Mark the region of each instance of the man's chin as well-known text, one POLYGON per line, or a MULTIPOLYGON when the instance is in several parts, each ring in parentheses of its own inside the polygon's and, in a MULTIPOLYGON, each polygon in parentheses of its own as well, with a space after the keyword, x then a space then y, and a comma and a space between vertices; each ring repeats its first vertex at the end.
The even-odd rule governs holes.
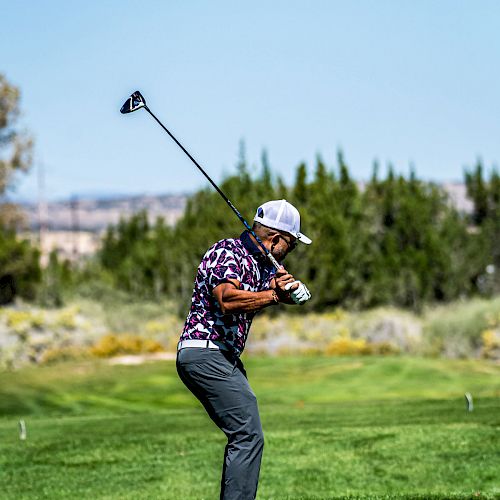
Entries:
POLYGON ((278 261, 281 265, 286 256, 281 254, 272 254, 274 258, 278 261))

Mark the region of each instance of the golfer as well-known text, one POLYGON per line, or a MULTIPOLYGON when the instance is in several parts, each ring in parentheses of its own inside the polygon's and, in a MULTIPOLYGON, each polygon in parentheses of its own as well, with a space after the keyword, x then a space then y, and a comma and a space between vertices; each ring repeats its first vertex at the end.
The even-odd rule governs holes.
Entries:
MULTIPOLYGON (((256 398, 249 384, 240 356, 244 349, 253 317, 261 309, 279 304, 302 304, 311 298, 308 288, 281 267, 277 272, 249 231, 244 231, 238 239, 223 239, 207 250, 199 266, 195 280, 190 310, 178 345, 177 371, 184 384, 199 399, 214 422, 225 434, 228 440, 225 450, 222 474, 220 498, 226 500, 240 500, 255 499, 264 442, 256 398)), ((308 244, 312 241, 300 232, 300 216, 298 210, 285 200, 274 200, 260 205, 254 218, 253 231, 280 264, 296 246, 298 241, 308 244)))

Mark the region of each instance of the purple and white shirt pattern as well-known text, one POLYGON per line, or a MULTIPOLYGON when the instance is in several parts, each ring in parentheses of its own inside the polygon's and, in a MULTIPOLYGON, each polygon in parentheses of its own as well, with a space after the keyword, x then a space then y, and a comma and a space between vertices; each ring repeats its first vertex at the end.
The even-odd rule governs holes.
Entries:
POLYGON ((244 348, 252 321, 256 313, 245 313, 223 314, 219 304, 211 292, 215 287, 229 280, 238 280, 241 284, 239 289, 256 292, 269 289, 270 282, 274 276, 275 270, 251 240, 248 233, 244 232, 238 239, 225 239, 218 242, 208 249, 200 263, 195 280, 190 310, 186 320, 180 340, 197 339, 209 340, 222 342, 235 354, 239 356, 244 348))

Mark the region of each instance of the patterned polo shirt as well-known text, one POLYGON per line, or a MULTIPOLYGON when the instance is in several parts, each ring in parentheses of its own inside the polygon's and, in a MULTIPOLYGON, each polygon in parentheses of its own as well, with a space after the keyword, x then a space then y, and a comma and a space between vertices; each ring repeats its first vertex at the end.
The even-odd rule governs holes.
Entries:
POLYGON ((275 269, 251 239, 249 234, 246 230, 238 239, 225 239, 218 242, 208 249, 200 263, 195 280, 190 310, 188 314, 180 340, 199 339, 223 342, 233 353, 239 356, 244 348, 255 312, 228 314, 223 314, 219 304, 212 292, 215 287, 232 279, 237 280, 241 283, 240 289, 255 292, 269 289, 270 283, 275 274, 275 269))

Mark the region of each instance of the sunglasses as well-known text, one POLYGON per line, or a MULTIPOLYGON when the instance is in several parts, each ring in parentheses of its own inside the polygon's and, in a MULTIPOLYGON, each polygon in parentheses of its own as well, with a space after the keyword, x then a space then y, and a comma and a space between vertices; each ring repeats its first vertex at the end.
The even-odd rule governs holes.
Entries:
POLYGON ((297 239, 289 240, 286 238, 281 234, 278 235, 286 242, 288 248, 287 249, 288 252, 290 252, 296 248, 298 243, 298 241, 297 239))

